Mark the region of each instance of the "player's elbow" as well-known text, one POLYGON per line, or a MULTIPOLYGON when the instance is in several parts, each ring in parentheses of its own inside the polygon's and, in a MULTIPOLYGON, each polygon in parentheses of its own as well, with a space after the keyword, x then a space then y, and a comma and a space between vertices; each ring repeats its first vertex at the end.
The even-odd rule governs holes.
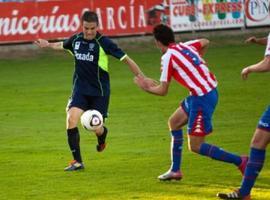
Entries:
POLYGON ((210 41, 207 39, 206 38, 202 38, 201 40, 200 38, 200 42, 202 47, 206 47, 209 46, 210 41))
POLYGON ((266 56, 264 60, 267 71, 270 71, 270 55, 266 56))
POLYGON ((162 91, 160 94, 160 96, 166 96, 168 92, 169 91, 162 91))
POLYGON ((168 88, 166 87, 164 87, 160 90, 159 95, 162 96, 166 96, 168 93, 168 88))

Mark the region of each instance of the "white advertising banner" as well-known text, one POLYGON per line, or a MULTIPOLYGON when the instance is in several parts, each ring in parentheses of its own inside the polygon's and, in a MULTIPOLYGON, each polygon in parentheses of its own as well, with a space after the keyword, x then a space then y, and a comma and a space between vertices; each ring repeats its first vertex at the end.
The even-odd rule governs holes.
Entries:
POLYGON ((247 27, 258 26, 266 25, 270 25, 270 10, 269 12, 270 6, 270 0, 247 0, 245 1, 245 5, 246 23, 247 27))
POLYGON ((244 4, 243 0, 170 0, 170 8, 171 26, 174 31, 184 31, 197 30, 218 29, 231 28, 244 27, 244 4))

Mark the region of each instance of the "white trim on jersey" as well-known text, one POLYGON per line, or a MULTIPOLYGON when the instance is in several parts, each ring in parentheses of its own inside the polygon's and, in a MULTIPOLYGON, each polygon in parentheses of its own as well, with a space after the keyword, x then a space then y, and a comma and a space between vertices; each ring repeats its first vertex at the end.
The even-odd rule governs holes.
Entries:
POLYGON ((161 58, 161 68, 162 72, 161 73, 160 82, 168 82, 171 80, 168 80, 168 73, 169 69, 170 55, 166 53, 167 54, 164 54, 161 58))
POLYGON ((265 52, 265 56, 269 56, 270 54, 270 33, 269 33, 267 41, 267 44, 265 52))

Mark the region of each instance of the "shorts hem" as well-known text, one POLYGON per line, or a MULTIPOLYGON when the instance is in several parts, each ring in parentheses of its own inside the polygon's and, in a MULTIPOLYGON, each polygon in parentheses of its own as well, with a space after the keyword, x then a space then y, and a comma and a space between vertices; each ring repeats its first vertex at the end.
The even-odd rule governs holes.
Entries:
POLYGON ((205 133, 193 133, 195 132, 188 133, 189 135, 199 137, 204 137, 212 133, 212 131, 205 133))
POLYGON ((258 129, 269 132, 270 134, 270 128, 267 128, 258 126, 257 129, 258 129))

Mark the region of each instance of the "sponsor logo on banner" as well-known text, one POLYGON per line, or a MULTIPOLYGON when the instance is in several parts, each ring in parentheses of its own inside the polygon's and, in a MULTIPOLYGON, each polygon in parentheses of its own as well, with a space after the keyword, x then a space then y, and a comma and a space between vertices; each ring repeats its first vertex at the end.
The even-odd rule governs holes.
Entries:
POLYGON ((243 0, 171 0, 171 25, 175 31, 199 30, 206 29, 212 29, 227 28, 240 27, 244 26, 243 5, 243 0))
POLYGON ((247 26, 253 26, 266 25, 270 25, 270 12, 269 14, 270 1, 268 0, 247 0, 245 3, 245 11, 247 22, 247 26))
POLYGON ((128 1, 100 1, 94 2, 94 11, 98 14, 100 21, 99 27, 102 32, 108 35, 115 35, 119 34, 124 35, 130 34, 147 33, 151 32, 154 25, 161 23, 169 23, 169 5, 168 0, 132 0, 128 1))

